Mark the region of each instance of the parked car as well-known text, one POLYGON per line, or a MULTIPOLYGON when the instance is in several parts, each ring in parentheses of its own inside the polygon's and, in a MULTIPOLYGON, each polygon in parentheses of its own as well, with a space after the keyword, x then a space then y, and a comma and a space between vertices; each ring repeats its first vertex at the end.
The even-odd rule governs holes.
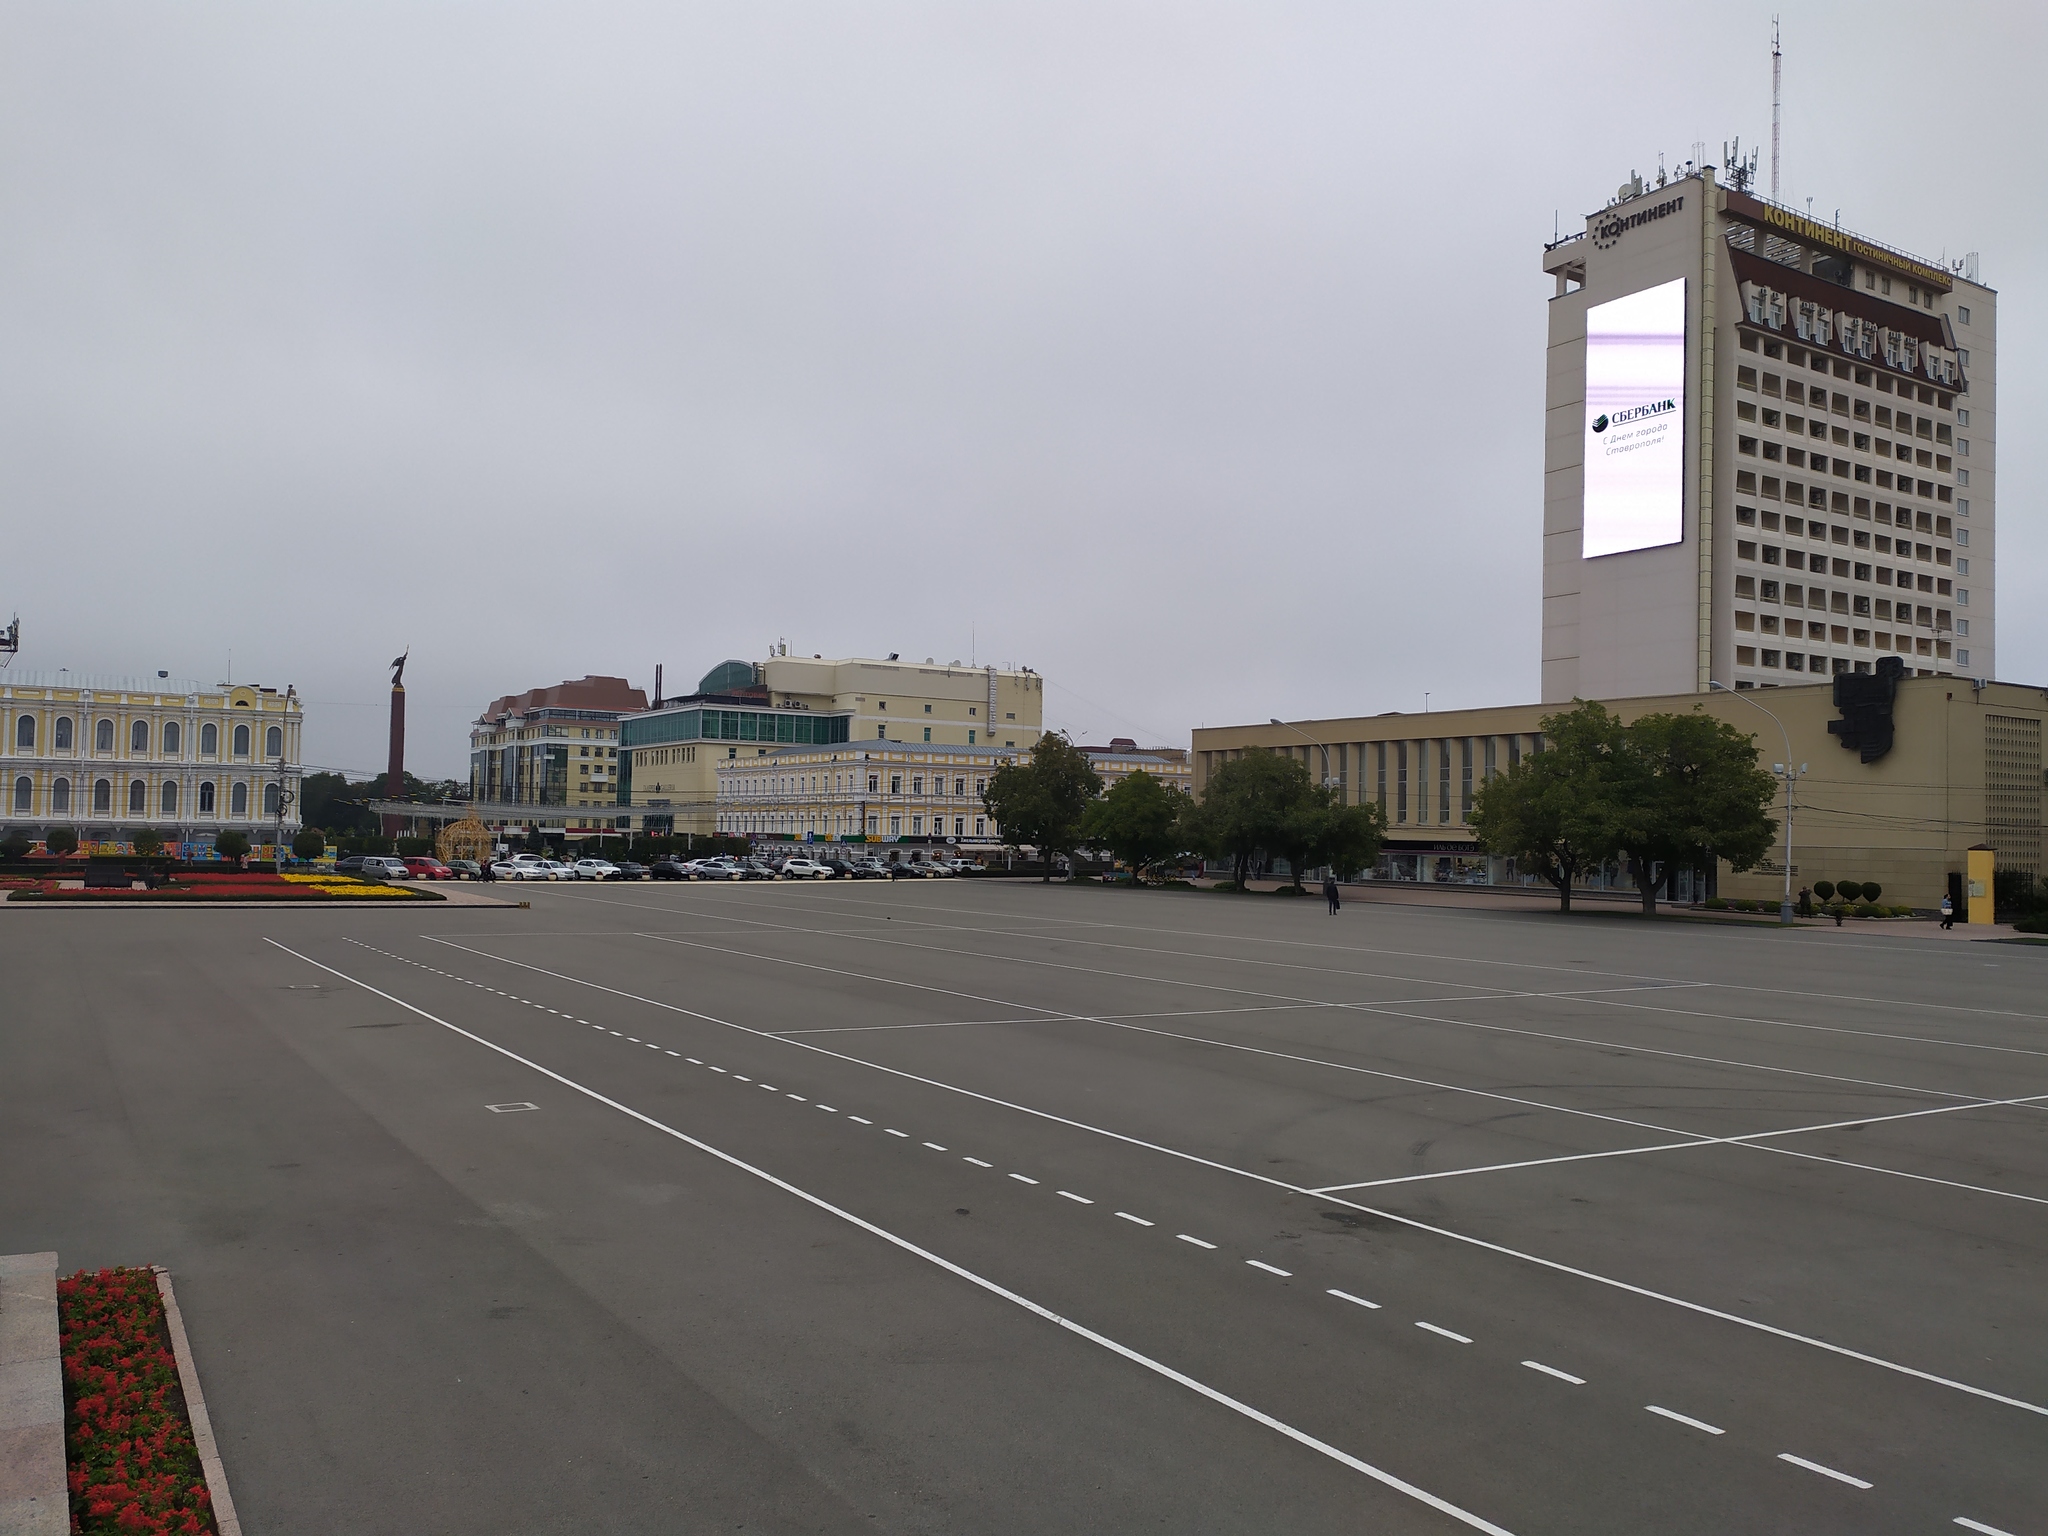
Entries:
POLYGON ((493 877, 498 880, 545 880, 549 877, 546 871, 537 861, 529 862, 513 859, 492 863, 491 870, 493 877))
POLYGON ((908 861, 889 862, 885 867, 887 877, 893 880, 904 878, 922 878, 922 871, 908 861))
POLYGON ((832 870, 835 878, 860 878, 857 865, 845 859, 827 858, 819 861, 832 870))
POLYGON ((334 866, 335 872, 339 874, 356 874, 362 871, 365 860, 365 855, 358 854, 344 857, 337 860, 334 866))
POLYGON ((834 877, 836 871, 827 864, 807 857, 793 857, 783 862, 779 872, 782 879, 828 879, 834 877))
POLYGON ((365 856, 359 873, 368 877, 393 880, 400 880, 417 878, 414 873, 401 858, 387 856, 365 856))
POLYGON ((482 867, 477 861, 458 858, 449 860, 448 866, 457 879, 479 880, 482 878, 482 867))
POLYGON ((865 879, 887 878, 888 866, 878 859, 871 857, 864 857, 853 862, 854 878, 865 879))
POLYGON ((547 872, 547 877, 554 880, 571 881, 579 878, 573 866, 556 860, 544 859, 541 864, 547 872))
POLYGON ((693 877, 691 864, 674 858, 660 858, 651 866, 650 873, 654 880, 687 880, 693 877))
POLYGON ((595 858, 583 858, 575 861, 571 868, 575 879, 601 881, 621 877, 619 867, 607 860, 595 858))
POLYGON ((721 856, 694 862, 690 867, 693 878, 703 880, 740 880, 746 877, 738 861, 721 856))
POLYGON ((617 878, 633 880, 642 880, 648 878, 651 867, 631 861, 621 861, 617 866, 618 873, 617 878))
POLYGON ((939 878, 950 877, 954 871, 943 862, 932 860, 913 860, 910 866, 923 878, 939 878))
POLYGON ((744 879, 772 880, 776 878, 776 871, 773 865, 762 859, 748 859, 739 865, 744 879))
POLYGON ((407 856, 401 860, 416 878, 439 880, 457 878, 456 873, 447 865, 435 858, 424 856, 407 856))

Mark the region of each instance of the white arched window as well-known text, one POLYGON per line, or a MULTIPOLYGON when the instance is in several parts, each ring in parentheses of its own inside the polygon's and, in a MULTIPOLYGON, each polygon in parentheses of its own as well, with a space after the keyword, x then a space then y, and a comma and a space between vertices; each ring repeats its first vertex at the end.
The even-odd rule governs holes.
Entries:
POLYGON ((33 783, 28 775, 18 776, 14 785, 13 802, 13 812, 18 815, 24 815, 30 812, 32 805, 33 783))
POLYGON ((233 755, 238 758, 246 758, 250 753, 250 730, 246 724, 236 724, 233 729, 233 755))
POLYGON ((101 718, 95 728, 95 751, 109 753, 113 752, 115 743, 114 722, 109 718, 101 718))
MULTIPOLYGON (((246 782, 238 781, 232 784, 230 812, 231 817, 244 820, 248 814, 248 786, 246 782)), ((246 729, 238 727, 238 734, 246 729)))
POLYGON ((162 786, 160 798, 161 814, 166 817, 175 816, 178 811, 179 793, 176 781, 166 781, 162 786))
POLYGON ((273 782, 265 786, 263 794, 263 814, 266 818, 275 817, 279 812, 281 803, 280 786, 273 782))
POLYGON ((36 739, 36 721, 33 715, 23 714, 17 721, 16 750, 26 752, 34 750, 36 739))
POLYGON ((128 794, 128 815, 145 815, 147 811, 147 787, 143 780, 138 779, 131 781, 128 794))
POLYGON ((68 814, 71 808, 71 784, 68 778, 60 777, 53 782, 51 794, 51 807, 53 814, 61 815, 68 814))
POLYGON ((200 742, 200 755, 209 757, 217 756, 219 748, 219 734, 217 725, 209 722, 202 726, 200 742))
POLYGON ((199 814, 205 816, 214 816, 216 809, 216 785, 211 781, 203 781, 199 786, 199 814))
POLYGON ((92 814, 96 816, 107 816, 112 814, 112 782, 104 777, 94 781, 93 791, 92 814))
POLYGON ((149 724, 146 720, 138 719, 131 723, 131 755, 146 754, 148 750, 149 732, 149 724))
POLYGON ((274 759, 282 755, 282 732, 281 727, 273 725, 267 728, 265 736, 265 757, 274 759))
POLYGON ((70 717, 59 717, 55 723, 53 737, 53 750, 65 752, 73 750, 73 723, 70 717))
POLYGON ((167 757, 177 757, 181 751, 182 733, 180 724, 174 721, 164 724, 162 735, 163 754, 167 757))

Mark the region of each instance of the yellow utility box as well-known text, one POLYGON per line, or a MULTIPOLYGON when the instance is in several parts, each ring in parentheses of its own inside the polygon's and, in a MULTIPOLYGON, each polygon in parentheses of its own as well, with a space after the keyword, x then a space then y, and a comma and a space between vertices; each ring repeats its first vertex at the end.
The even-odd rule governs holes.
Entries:
POLYGON ((1990 925, 1995 922, 1995 906, 1994 883, 1995 853, 1991 847, 1979 845, 1967 850, 1967 923, 1990 925))

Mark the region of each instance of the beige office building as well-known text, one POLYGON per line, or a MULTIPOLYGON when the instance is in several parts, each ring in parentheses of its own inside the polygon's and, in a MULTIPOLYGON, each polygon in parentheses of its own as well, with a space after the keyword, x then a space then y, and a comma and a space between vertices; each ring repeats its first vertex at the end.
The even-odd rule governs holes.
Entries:
POLYGON ((1114 737, 1107 747, 1081 746, 1076 748, 1088 758, 1106 793, 1133 773, 1146 773, 1181 793, 1192 795, 1194 786, 1193 770, 1187 749, 1166 747, 1139 747, 1134 739, 1114 737))
MULTIPOLYGON (((1934 908, 1976 844, 1994 848, 1998 867, 2043 873, 2043 722, 2048 719, 2048 689, 1917 674, 1898 680, 1886 730, 1835 707, 1830 684, 1780 688, 1771 692, 1622 698, 1607 702, 1624 721, 1651 712, 1700 709, 1754 736, 1765 768, 1787 759, 1805 769, 1793 796, 1794 889, 1817 879, 1878 881, 1887 902, 1934 908)), ((1417 715, 1392 715, 1207 729, 1194 733, 1197 793, 1220 762, 1257 750, 1295 756, 1318 774, 1321 748, 1303 743, 1303 734, 1329 746, 1334 776, 1347 803, 1375 802, 1387 817, 1388 835, 1377 877, 1439 883, 1517 883, 1530 877, 1480 848, 1468 822, 1475 792, 1489 778, 1541 746, 1541 719, 1570 705, 1524 705, 1417 715)), ((1782 891, 1784 859, 1776 854, 1752 872, 1716 874, 1719 895, 1768 899, 1782 891)), ((1617 870, 1593 875, 1588 884, 1629 885, 1617 870)), ((1684 880, 1680 895, 1704 895, 1701 885, 1684 880)))
POLYGON ((1711 167, 1651 186, 1635 178, 1578 233, 1545 249, 1543 268, 1556 279, 1548 313, 1541 697, 1550 702, 1706 692, 1710 678, 1746 688, 1796 684, 1900 657, 1910 677, 1995 675, 1996 293, 1976 281, 1975 257, 1947 267, 1814 220, 1717 179, 1711 167))
POLYGON ((878 741, 831 747, 779 747, 765 753, 727 758, 717 764, 717 830, 728 835, 818 842, 949 843, 970 851, 989 851, 1002 845, 1001 829, 988 815, 982 796, 994 771, 1022 755, 1020 750, 976 744, 897 744, 878 741))
MULTIPOLYGON (((1028 751, 1043 730, 1043 677, 1028 668, 975 667, 952 662, 792 657, 781 646, 763 662, 727 661, 712 669, 686 697, 665 700, 620 722, 620 787, 636 826, 650 832, 707 833, 724 829, 725 817, 798 819, 834 822, 855 812, 836 802, 734 810, 722 803, 728 773, 790 749, 819 748, 889 754, 898 748, 959 749, 971 760, 1028 751)), ((893 813, 926 821, 936 810, 921 810, 893 813)), ((972 813, 953 809, 949 822, 972 813)), ((745 783, 761 776, 748 770, 745 783)))

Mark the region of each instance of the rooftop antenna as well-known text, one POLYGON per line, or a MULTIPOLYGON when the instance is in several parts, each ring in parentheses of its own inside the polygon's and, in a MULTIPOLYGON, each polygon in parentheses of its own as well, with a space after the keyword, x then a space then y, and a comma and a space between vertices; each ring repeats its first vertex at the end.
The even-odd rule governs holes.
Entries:
POLYGON ((1781 59, 1779 17, 1773 16, 1772 79, 1772 174, 1771 195, 1774 202, 1779 199, 1780 191, 1781 59))
POLYGON ((20 646, 20 622, 17 614, 5 630, 0 630, 0 669, 7 667, 18 653, 20 646))

